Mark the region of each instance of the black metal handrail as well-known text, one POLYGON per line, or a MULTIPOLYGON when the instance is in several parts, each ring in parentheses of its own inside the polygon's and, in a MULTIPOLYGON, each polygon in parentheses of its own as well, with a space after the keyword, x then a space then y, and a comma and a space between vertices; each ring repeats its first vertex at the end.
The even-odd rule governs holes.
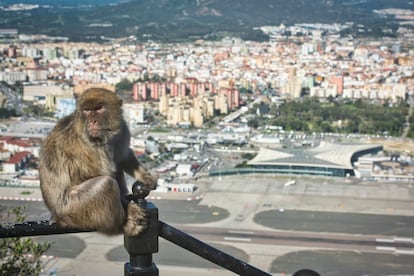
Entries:
POLYGON ((85 230, 69 228, 63 228, 59 226, 55 223, 51 221, 43 220, 45 221, 29 221, 21 223, 9 224, 5 224, 3 223, 0 227, 0 238, 11 238, 20 237, 39 236, 44 235, 65 234, 87 232, 94 232, 94 230, 85 230))
MULTIPOLYGON (((158 228, 159 236, 205 259, 239 275, 271 275, 215 248, 199 240, 188 234, 181 231, 162 221, 158 221, 158 228)), ((60 227, 55 223, 48 221, 42 221, 36 222, 35 221, 20 223, 0 226, 0 238, 24 237, 33 236, 45 235, 64 234, 86 232, 91 232, 94 230, 84 230, 60 227)))
POLYGON ((161 221, 160 220, 159 225, 160 236, 169 241, 187 250, 192 252, 197 255, 228 270, 241 275, 271 275, 240 260, 217 249, 185 233, 161 221))

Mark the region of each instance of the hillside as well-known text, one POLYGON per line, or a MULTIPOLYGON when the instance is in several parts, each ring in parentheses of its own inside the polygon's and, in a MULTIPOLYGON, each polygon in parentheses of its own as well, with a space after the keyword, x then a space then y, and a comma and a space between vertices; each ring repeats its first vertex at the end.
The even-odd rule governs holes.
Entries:
POLYGON ((393 19, 381 17, 373 13, 373 9, 391 8, 413 8, 413 4, 407 0, 368 0, 362 1, 350 0, 346 1, 336 0, 240 0, 236 1, 232 0, 132 0, 116 5, 94 7, 72 8, 59 7, 34 9, 27 11, 0 11, 0 28, 18 28, 20 33, 40 33, 55 36, 66 36, 73 40, 97 40, 103 36, 113 38, 133 35, 139 38, 150 38, 164 41, 200 38, 208 38, 212 39, 231 33, 239 37, 259 40, 264 38, 260 33, 251 31, 253 27, 264 25, 271 25, 320 22, 325 23, 341 23, 351 21, 368 26, 387 26, 392 27, 396 24, 393 19))

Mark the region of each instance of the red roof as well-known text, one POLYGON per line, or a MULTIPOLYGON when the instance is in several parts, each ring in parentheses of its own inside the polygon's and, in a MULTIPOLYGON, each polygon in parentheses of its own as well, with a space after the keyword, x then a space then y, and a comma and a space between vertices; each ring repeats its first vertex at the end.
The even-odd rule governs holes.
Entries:
POLYGON ((24 152, 19 152, 15 153, 7 162, 4 163, 13 164, 17 164, 21 162, 24 159, 30 156, 32 154, 28 151, 22 151, 24 152))
POLYGON ((9 136, 2 136, 4 137, 0 137, 0 143, 2 142, 12 145, 16 145, 20 147, 31 147, 34 143, 32 139, 28 138, 21 138, 9 136))
POLYGON ((16 146, 23 147, 28 147, 32 146, 32 143, 29 141, 22 141, 16 140, 14 141, 10 141, 9 144, 18 145, 16 146))
POLYGON ((5 142, 9 142, 7 141, 13 140, 14 137, 10 136, 0 136, 0 141, 5 142))

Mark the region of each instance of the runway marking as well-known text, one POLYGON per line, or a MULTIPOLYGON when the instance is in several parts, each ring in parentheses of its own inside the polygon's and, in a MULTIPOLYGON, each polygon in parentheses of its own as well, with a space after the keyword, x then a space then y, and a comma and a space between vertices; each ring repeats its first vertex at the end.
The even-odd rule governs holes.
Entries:
POLYGON ((414 240, 411 238, 397 237, 393 237, 395 238, 377 238, 376 240, 377 242, 390 243, 403 242, 414 243, 414 240))
POLYGON ((379 246, 375 248, 380 251, 387 251, 394 254, 409 255, 414 255, 414 249, 396 249, 395 247, 379 246))
POLYGON ((254 235, 254 232, 253 231, 249 231, 233 230, 228 230, 228 233, 233 234, 239 234, 250 235, 254 235))
POLYGON ((224 240, 231 241, 240 241, 247 242, 251 242, 251 239, 250 238, 246 238, 230 237, 224 237, 224 240))
POLYGON ((376 241, 379 242, 390 243, 394 243, 395 242, 394 239, 387 239, 381 238, 377 238, 376 241))
POLYGON ((394 241, 399 242, 405 242, 414 243, 413 239, 411 238, 400 238, 396 237, 395 239, 394 237, 394 241))
POLYGON ((414 255, 414 249, 410 250, 405 250, 399 249, 401 250, 395 250, 396 255, 397 254, 401 254, 414 255))
POLYGON ((389 247, 381 246, 377 246, 376 249, 379 250, 390 251, 394 251, 397 249, 394 247, 389 247))

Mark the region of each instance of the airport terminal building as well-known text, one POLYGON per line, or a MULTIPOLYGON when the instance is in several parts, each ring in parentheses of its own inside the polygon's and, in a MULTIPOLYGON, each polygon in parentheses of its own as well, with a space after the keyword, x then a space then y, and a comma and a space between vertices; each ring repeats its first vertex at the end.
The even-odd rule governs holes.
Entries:
POLYGON ((278 150, 261 148, 257 156, 247 163, 252 171, 258 173, 298 174, 345 177, 355 175, 353 163, 357 161, 359 157, 369 154, 376 154, 384 149, 382 145, 366 144, 334 144, 326 142, 322 142, 318 147, 306 149, 282 149, 278 150))

